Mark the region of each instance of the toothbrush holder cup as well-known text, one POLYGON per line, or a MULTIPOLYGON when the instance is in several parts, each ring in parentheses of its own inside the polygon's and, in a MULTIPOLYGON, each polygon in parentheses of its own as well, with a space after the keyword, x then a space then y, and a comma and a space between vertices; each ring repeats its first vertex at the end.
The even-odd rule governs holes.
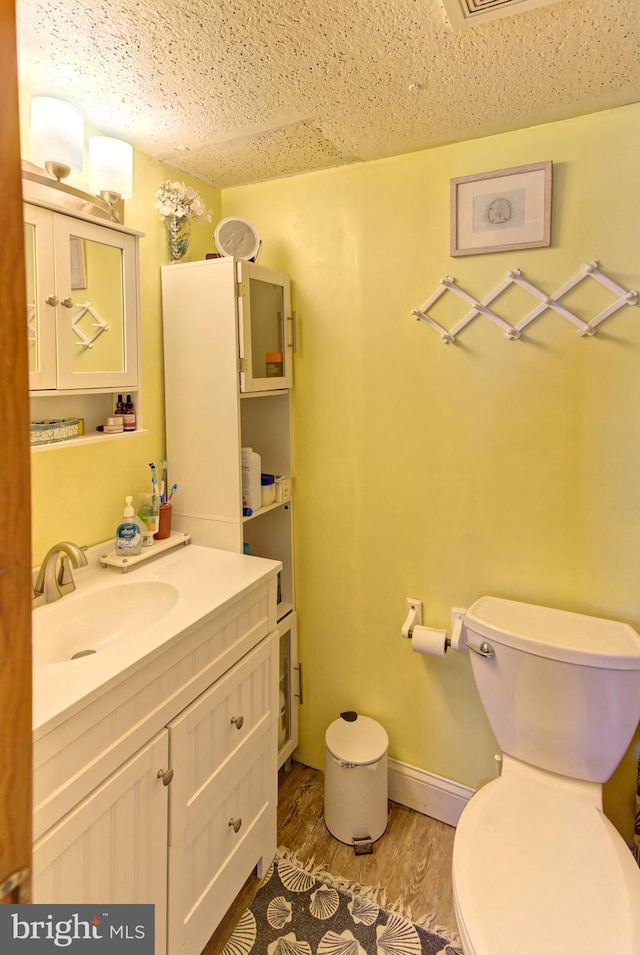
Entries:
POLYGON ((154 535, 154 540, 163 540, 169 538, 171 534, 172 518, 172 504, 169 502, 160 504, 159 511, 158 531, 154 535))

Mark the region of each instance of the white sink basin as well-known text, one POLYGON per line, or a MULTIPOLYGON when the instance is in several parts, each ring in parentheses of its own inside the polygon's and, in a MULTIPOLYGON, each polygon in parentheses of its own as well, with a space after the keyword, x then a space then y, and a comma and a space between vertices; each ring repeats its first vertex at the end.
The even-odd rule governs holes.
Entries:
POLYGON ((174 585, 163 581, 148 580, 139 582, 123 583, 90 592, 63 597, 58 601, 40 608, 33 613, 33 665, 50 664, 81 660, 123 640, 134 640, 139 633, 151 627, 165 616, 177 602, 179 591, 174 585))

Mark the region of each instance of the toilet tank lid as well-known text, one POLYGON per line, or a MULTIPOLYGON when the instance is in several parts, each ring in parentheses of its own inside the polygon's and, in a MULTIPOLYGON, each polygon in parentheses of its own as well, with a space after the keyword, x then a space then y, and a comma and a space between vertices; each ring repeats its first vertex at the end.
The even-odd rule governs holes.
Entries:
POLYGON ((482 596, 466 612, 464 620, 465 629, 500 644, 516 648, 535 655, 580 665, 612 669, 640 670, 640 635, 630 626, 621 622, 490 596, 482 596))

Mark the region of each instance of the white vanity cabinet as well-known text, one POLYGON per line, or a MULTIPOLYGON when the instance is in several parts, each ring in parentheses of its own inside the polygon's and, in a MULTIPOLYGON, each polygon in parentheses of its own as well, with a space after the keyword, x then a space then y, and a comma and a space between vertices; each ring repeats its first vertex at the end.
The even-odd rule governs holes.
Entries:
POLYGON ((286 736, 278 754, 279 765, 289 758, 297 743, 297 708, 301 675, 297 669, 294 615, 293 495, 243 514, 241 451, 248 446, 260 455, 262 473, 292 477, 291 430, 291 395, 294 331, 290 300, 290 280, 286 274, 246 261, 226 257, 162 267, 162 287, 167 453, 172 477, 181 487, 173 506, 173 527, 189 533, 197 544, 278 559, 283 565, 279 579, 277 617, 283 640, 291 640, 283 659, 289 661, 281 674, 286 700, 286 736), (266 355, 274 351, 282 354, 282 375, 268 374, 279 369, 267 368, 266 355))
POLYGON ((114 224, 104 225, 25 202, 24 217, 29 372, 31 391, 72 391, 137 389, 138 384, 137 243, 139 234, 114 224))
POLYGON ((33 853, 34 902, 79 904, 84 903, 147 903, 155 905, 156 954, 166 952, 166 901, 167 867, 166 840, 168 809, 167 792, 157 774, 158 768, 168 766, 168 733, 165 729, 92 792, 35 843, 33 853))
POLYGON ((34 815, 33 896, 36 903, 150 903, 156 906, 156 955, 199 955, 253 868, 265 873, 276 851, 278 684, 278 634, 275 617, 277 564, 268 561, 260 579, 145 662, 48 729, 36 734, 34 745, 34 815))

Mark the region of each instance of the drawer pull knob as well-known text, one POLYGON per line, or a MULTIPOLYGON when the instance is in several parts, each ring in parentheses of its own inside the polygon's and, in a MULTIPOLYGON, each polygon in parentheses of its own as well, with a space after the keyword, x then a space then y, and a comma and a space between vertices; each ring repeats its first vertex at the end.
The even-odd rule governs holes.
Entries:
POLYGON ((242 819, 240 818, 237 819, 231 818, 228 825, 233 828, 235 834, 239 831, 242 824, 242 819))
POLYGON ((55 307, 59 304, 59 299, 54 295, 50 295, 52 296, 48 296, 45 300, 46 304, 55 307))
POLYGON ((244 718, 241 714, 240 716, 235 716, 231 718, 231 725, 235 724, 236 729, 240 730, 242 727, 244 722, 244 718))
POLYGON ((162 779, 163 785, 168 786, 172 780, 174 773, 173 769, 166 770, 160 769, 157 774, 157 778, 162 779))
POLYGON ((74 305, 73 301, 70 296, 62 300, 61 304, 67 309, 71 309, 74 305))

